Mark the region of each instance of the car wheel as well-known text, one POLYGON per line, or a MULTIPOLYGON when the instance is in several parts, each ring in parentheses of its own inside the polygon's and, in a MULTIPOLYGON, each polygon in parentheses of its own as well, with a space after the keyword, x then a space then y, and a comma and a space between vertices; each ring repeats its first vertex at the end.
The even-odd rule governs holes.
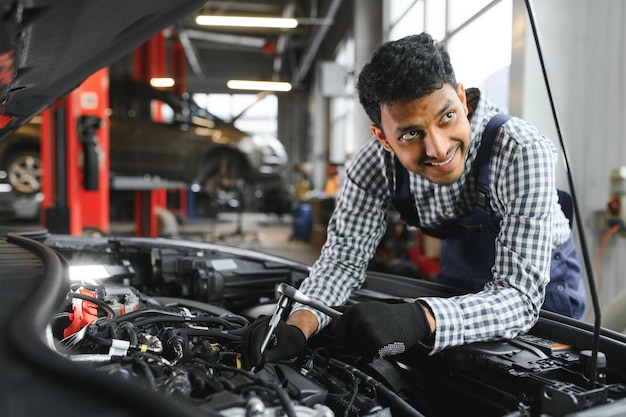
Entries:
POLYGON ((39 153, 35 151, 30 150, 28 151, 21 151, 16 153, 9 158, 7 165, 7 172, 10 185, 18 192, 25 194, 32 194, 41 192, 42 184, 43 168, 41 159, 39 153))

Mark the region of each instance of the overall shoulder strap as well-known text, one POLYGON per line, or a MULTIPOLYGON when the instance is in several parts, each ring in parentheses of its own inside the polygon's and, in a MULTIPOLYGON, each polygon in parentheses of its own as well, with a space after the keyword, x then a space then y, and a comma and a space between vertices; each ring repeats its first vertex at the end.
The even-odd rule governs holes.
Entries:
POLYGON ((490 158, 498 131, 503 124, 512 117, 504 113, 498 113, 489 120, 483 132, 482 139, 478 154, 474 163, 477 193, 477 205, 490 212, 489 197, 489 166, 490 158))
POLYGON ((415 204, 410 191, 410 182, 408 170, 403 166, 394 154, 395 176, 395 192, 391 202, 404 221, 411 226, 419 227, 419 218, 415 204))

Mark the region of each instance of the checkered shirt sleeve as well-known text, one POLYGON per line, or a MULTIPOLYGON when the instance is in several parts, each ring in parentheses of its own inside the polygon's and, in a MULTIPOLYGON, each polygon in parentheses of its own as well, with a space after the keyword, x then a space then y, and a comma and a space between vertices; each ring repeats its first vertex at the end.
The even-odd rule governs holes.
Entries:
MULTIPOLYGON (((336 205, 327 228, 327 239, 322 248, 320 257, 313 265, 309 277, 300 285, 300 290, 310 297, 332 306, 343 305, 353 290, 359 288, 365 280, 365 273, 370 260, 374 255, 379 242, 386 230, 388 205, 390 200, 389 187, 389 177, 384 159, 389 157, 376 139, 372 138, 358 154, 348 169, 340 190, 336 197, 336 205)), ((329 318, 315 310, 309 309, 318 319, 321 328, 328 324, 329 318)), ((307 308, 297 304, 295 308, 307 308)))

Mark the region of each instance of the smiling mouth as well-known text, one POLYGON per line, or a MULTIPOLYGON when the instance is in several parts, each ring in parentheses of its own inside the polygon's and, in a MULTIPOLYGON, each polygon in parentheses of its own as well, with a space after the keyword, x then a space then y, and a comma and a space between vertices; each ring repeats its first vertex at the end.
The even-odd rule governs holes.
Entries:
POLYGON ((429 165, 437 167, 444 166, 450 163, 454 158, 458 150, 458 147, 457 147, 447 160, 440 162, 427 162, 429 165))

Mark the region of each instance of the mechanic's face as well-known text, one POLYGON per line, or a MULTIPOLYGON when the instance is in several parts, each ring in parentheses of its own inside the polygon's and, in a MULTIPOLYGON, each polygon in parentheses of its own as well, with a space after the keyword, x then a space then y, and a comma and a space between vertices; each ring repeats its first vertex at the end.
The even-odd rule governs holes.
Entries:
POLYGON ((456 90, 449 84, 445 83, 443 87, 424 97, 409 101, 397 102, 393 105, 381 105, 381 118, 382 130, 372 124, 371 130, 387 151, 395 153, 400 161, 407 169, 420 175, 437 184, 449 184, 459 179, 464 170, 465 158, 471 135, 470 123, 467 117, 468 111, 464 87, 459 83, 456 90))

